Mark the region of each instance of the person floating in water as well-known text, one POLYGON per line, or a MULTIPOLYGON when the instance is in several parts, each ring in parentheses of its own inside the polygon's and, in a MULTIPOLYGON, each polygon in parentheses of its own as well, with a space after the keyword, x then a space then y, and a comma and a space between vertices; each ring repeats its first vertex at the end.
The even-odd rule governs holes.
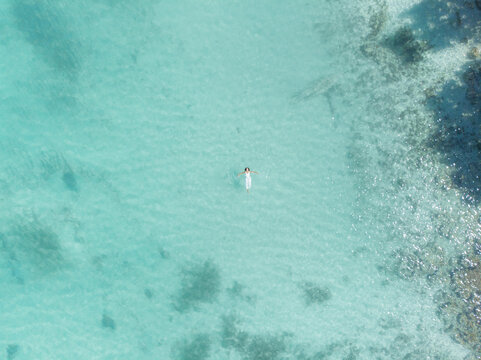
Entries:
POLYGON ((251 171, 247 166, 244 171, 238 174, 237 176, 240 176, 241 174, 245 174, 245 183, 247 192, 249 192, 249 190, 251 187, 251 178, 250 173, 254 173, 257 174, 259 173, 255 171, 251 171))

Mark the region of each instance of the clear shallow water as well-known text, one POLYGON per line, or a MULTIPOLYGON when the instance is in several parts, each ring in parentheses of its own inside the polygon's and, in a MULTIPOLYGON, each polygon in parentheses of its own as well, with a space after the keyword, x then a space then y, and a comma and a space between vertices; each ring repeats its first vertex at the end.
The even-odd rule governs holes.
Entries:
MULTIPOLYGON (((393 121, 421 95, 403 77, 396 82, 385 80, 396 70, 362 57, 359 46, 369 31, 365 19, 373 3, 354 8, 347 2, 263 2, 145 2, 140 7, 121 1, 60 3, 13 1, 2 4, 2 27, 7 35, 2 42, 2 112, 0 197, 2 201, 0 227, 2 281, 0 327, 2 351, 11 359, 130 359, 134 358, 215 359, 361 359, 432 358, 461 359, 468 353, 445 332, 433 296, 444 285, 441 280, 429 285, 423 277, 411 276, 395 251, 420 246, 436 241, 453 253, 463 244, 436 238, 432 206, 442 206, 436 187, 429 184, 439 163, 428 157, 417 164, 411 150, 426 137, 430 117, 397 123, 393 121), (250 194, 246 194, 242 177, 235 176, 246 166, 258 171, 250 194)), ((449 193, 443 198, 456 203, 447 216, 455 223, 463 209, 457 194, 449 193)), ((429 75, 429 68, 406 78, 429 75)))

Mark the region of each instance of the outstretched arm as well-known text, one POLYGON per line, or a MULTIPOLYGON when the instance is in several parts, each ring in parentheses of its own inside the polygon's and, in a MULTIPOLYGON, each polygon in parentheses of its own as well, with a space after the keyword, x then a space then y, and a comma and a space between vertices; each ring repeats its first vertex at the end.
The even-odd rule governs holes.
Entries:
POLYGON ((236 176, 240 176, 240 175, 245 173, 245 171, 240 173, 236 176))
POLYGON ((254 171, 249 171, 256 174, 260 174, 258 172, 254 171))

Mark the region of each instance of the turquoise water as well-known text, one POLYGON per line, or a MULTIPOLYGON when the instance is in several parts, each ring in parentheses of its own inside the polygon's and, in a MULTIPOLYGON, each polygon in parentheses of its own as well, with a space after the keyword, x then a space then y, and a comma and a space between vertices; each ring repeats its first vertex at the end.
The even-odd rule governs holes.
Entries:
POLYGON ((1 89, 0 254, 1 279, 0 353, 10 359, 302 359, 464 359, 472 348, 458 338, 439 311, 439 294, 449 290, 450 263, 477 238, 477 204, 463 202, 463 189, 451 184, 449 168, 439 151, 426 144, 436 126, 433 110, 424 102, 426 87, 441 91, 446 76, 458 70, 454 61, 445 63, 445 73, 433 74, 436 55, 431 51, 419 65, 409 65, 382 40, 413 16, 406 12, 421 2, 325 1, 142 1, 46 1, 12 0, 1 3, 1 89), (250 193, 245 192, 243 177, 236 176, 247 166, 256 171, 250 193))

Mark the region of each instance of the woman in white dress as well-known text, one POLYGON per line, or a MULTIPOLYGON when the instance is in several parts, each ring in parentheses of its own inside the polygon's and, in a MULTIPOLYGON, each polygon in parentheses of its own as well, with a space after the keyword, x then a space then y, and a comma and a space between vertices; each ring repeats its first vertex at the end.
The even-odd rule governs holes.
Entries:
POLYGON ((247 192, 249 192, 249 190, 251 187, 251 178, 250 173, 254 173, 257 174, 259 173, 255 171, 251 171, 248 167, 246 167, 244 172, 239 173, 237 176, 240 176, 241 174, 245 174, 245 183, 247 192))

